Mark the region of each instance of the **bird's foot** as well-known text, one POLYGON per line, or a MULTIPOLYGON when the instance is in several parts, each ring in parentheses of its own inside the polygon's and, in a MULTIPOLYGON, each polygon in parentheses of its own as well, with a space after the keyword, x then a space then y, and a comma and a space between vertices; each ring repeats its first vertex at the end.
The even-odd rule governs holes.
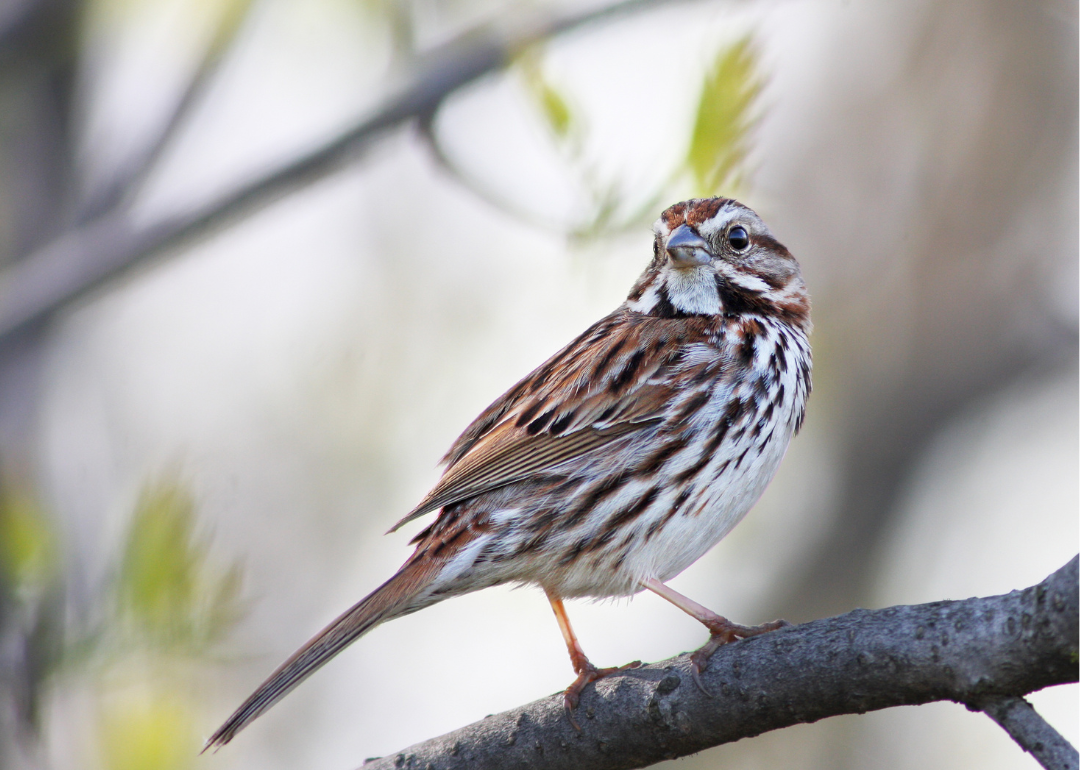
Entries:
POLYGON ((707 690, 701 680, 700 674, 706 670, 709 659, 718 647, 733 641, 759 635, 791 625, 785 620, 780 619, 755 626, 744 626, 733 623, 722 617, 717 616, 705 623, 711 633, 709 641, 691 655, 691 672, 696 685, 705 695, 712 697, 711 693, 707 690))
POLYGON ((564 691, 564 705, 569 721, 577 731, 582 731, 574 717, 573 712, 577 708, 581 694, 588 684, 613 674, 641 666, 641 661, 634 661, 619 667, 597 668, 583 656, 580 660, 574 660, 574 667, 579 677, 564 691))

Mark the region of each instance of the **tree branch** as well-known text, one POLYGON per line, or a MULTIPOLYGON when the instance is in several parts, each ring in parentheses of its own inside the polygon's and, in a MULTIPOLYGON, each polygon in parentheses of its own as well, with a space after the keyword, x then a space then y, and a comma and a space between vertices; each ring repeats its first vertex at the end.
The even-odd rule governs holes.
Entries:
POLYGON ((481 768, 544 770, 587 767, 602 770, 638 768, 772 730, 833 716, 943 700, 959 701, 977 709, 994 696, 1020 696, 1048 686, 1077 681, 1078 563, 1077 557, 1038 585, 1006 595, 873 610, 858 610, 733 643, 717 651, 702 678, 713 698, 694 687, 687 654, 607 678, 585 691, 577 718, 583 729, 577 733, 565 715, 559 694, 481 721, 392 755, 365 763, 363 770, 481 768))
POLYGON ((128 157, 99 188, 92 190, 80 205, 75 220, 81 224, 98 217, 107 211, 119 208, 125 198, 129 199, 139 190, 186 123, 216 77, 223 63, 232 49, 238 34, 247 20, 252 0, 236 0, 226 4, 194 72, 154 134, 146 144, 132 152, 128 157))
POLYGON ((504 66, 525 45, 621 14, 656 6, 671 0, 622 0, 609 6, 555 17, 515 16, 471 30, 419 58, 412 74, 375 112, 319 147, 212 201, 145 226, 134 222, 126 210, 113 211, 75 228, 0 273, 0 340, 51 315, 55 311, 154 255, 188 242, 232 220, 251 213, 298 188, 318 180, 369 148, 381 135, 408 122, 434 113, 448 96, 465 85, 504 66))
POLYGON ((1014 696, 993 696, 980 702, 980 709, 1001 726, 1019 745, 1024 751, 1029 753, 1047 770, 1077 770, 1080 765, 1080 756, 1075 748, 1038 714, 1027 700, 1014 696))

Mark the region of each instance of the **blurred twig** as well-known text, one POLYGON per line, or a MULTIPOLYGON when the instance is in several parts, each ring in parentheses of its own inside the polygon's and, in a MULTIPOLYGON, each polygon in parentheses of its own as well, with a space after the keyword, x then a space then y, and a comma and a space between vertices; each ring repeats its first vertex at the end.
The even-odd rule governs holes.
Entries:
POLYGON ((671 0, 623 0, 606 7, 558 16, 514 15, 467 32, 417 59, 411 75, 378 109, 321 146, 270 171, 260 177, 202 205, 146 225, 136 224, 125 210, 114 210, 67 232, 0 273, 0 340, 51 315, 57 310, 142 261, 206 233, 225 222, 250 213, 289 192, 325 176, 366 149, 381 135, 410 121, 433 114, 451 93, 480 77, 504 67, 518 50, 536 41, 624 13, 654 7, 671 0))
POLYGON ((155 136, 140 149, 132 153, 106 183, 90 193, 80 206, 75 218, 78 223, 85 223, 120 205, 122 201, 129 200, 141 186, 188 119, 193 109, 203 97, 215 77, 249 15, 253 0, 233 0, 222 5, 224 9, 197 67, 155 136))
POLYGON ((564 714, 561 694, 552 696, 365 764, 365 770, 417 767, 445 770, 452 768, 591 768, 601 770, 637 768, 791 725, 813 722, 827 717, 943 700, 973 704, 992 696, 1020 696, 1048 686, 1077 681, 1078 561, 1077 557, 1036 586, 1001 596, 852 612, 730 644, 713 655, 702 681, 714 695, 710 698, 693 685, 686 655, 614 676, 587 690, 580 705, 582 730, 576 731, 564 714))
POLYGON ((433 122, 430 118, 419 121, 420 134, 431 153, 432 157, 443 171, 468 190, 492 207, 536 228, 556 232, 563 232, 560 224, 550 219, 542 217, 515 203, 505 196, 498 193, 482 180, 454 160, 446 151, 435 130, 433 122))
POLYGON ((980 703, 981 710, 1002 727, 1025 751, 1029 753, 1047 770, 1077 770, 1080 759, 1077 750, 1037 713, 1027 700, 1014 696, 994 696, 980 703))

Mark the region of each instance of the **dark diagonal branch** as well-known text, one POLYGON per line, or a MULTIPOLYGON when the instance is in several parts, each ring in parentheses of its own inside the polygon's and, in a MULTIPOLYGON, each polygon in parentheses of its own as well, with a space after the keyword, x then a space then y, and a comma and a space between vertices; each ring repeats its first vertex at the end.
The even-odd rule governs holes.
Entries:
POLYGON ((1038 585, 1005 595, 853 612, 784 629, 722 647, 711 660, 702 680, 714 696, 706 696, 693 685, 685 655, 602 680, 583 694, 578 720, 583 730, 577 733, 564 714, 561 694, 501 714, 364 765, 364 770, 388 770, 392 768, 554 770, 587 767, 597 770, 637 768, 784 727, 839 715, 949 699, 977 709, 993 697, 1019 697, 1044 687, 1077 681, 1078 577, 1076 558, 1038 585))
POLYGON ((378 109, 331 140, 216 199, 148 225, 136 224, 126 211, 112 211, 69 232, 0 273, 0 340, 44 318, 151 256, 186 243, 231 220, 250 213, 300 187, 320 179, 362 153, 386 132, 435 112, 449 95, 484 75, 499 70, 524 46, 616 15, 657 6, 669 0, 623 0, 606 7, 559 16, 515 16, 469 31, 419 58, 411 74, 378 109))
POLYGON ((158 131, 146 144, 131 154, 101 187, 92 191, 77 213, 76 221, 84 223, 114 208, 137 192, 182 128, 186 125, 194 109, 201 101, 233 46, 249 15, 252 0, 234 0, 226 4, 195 70, 162 122, 158 131))
POLYGON ((979 702, 981 710, 1001 726, 1025 751, 1029 753, 1047 770, 1076 770, 1080 764, 1080 756, 1075 748, 1038 714, 1025 699, 1014 696, 993 696, 979 702))

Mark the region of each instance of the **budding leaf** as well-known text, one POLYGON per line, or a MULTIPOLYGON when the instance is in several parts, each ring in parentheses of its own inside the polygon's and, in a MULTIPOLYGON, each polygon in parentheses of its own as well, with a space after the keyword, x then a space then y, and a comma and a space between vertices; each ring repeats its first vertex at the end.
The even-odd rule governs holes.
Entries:
POLYGON ((557 139, 564 140, 568 137, 575 123, 575 119, 568 101, 546 77, 543 71, 539 55, 535 49, 529 49, 519 57, 519 65, 526 87, 544 118, 546 123, 557 139))
POLYGON ((132 517, 121 565, 118 587, 119 612, 128 625, 146 643, 197 649, 217 636, 235 616, 235 605, 239 590, 239 570, 235 567, 222 572, 209 562, 206 542, 196 537, 194 504, 189 494, 178 484, 160 484, 144 491, 132 517))
POLYGON ((0 567, 6 579, 14 586, 27 588, 39 585, 52 574, 56 566, 56 540, 54 532, 43 510, 27 496, 10 491, 0 497, 0 567))
POLYGON ((758 56, 750 37, 744 37, 721 50, 706 77, 702 90, 686 163, 698 193, 703 196, 715 195, 741 181, 741 167, 749 151, 749 134, 755 122, 752 110, 762 88, 762 81, 758 73, 758 56))

